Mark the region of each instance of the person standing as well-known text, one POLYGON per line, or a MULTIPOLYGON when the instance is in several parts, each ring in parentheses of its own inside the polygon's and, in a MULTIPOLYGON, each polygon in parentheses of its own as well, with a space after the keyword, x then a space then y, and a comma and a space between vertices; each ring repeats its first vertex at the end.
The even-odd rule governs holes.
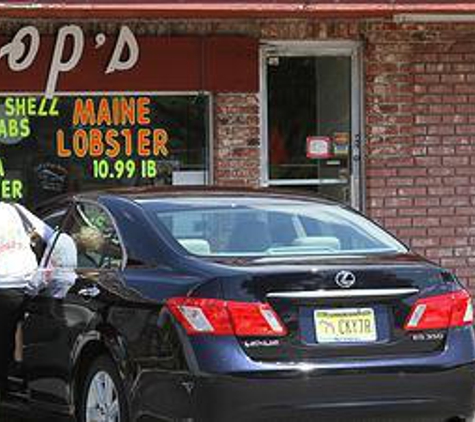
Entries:
POLYGON ((30 212, 20 205, 0 202, 0 398, 7 388, 8 376, 8 370, 14 359, 15 337, 17 326, 23 315, 26 289, 30 280, 38 266, 38 260, 31 246, 31 237, 34 231, 46 244, 53 234, 53 230, 30 212))

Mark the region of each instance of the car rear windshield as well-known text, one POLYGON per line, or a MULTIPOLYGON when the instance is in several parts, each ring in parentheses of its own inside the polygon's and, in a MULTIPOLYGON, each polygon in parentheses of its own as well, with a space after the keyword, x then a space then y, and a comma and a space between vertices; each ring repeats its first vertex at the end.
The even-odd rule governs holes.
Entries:
POLYGON ((242 198, 235 199, 225 198, 189 198, 170 201, 162 200, 146 200, 140 201, 155 223, 161 230, 165 230, 183 247, 190 253, 201 256, 230 257, 269 256, 338 255, 399 253, 407 252, 406 248, 393 237, 364 217, 344 207, 338 205, 294 200, 278 201, 274 200, 260 201, 242 198))

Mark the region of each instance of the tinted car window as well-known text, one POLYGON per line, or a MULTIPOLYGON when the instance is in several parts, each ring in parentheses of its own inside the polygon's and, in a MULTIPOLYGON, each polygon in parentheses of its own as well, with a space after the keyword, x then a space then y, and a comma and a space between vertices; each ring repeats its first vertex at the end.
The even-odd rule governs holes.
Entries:
POLYGON ((185 201, 181 201, 174 210, 169 204, 165 208, 161 202, 147 201, 144 205, 153 217, 153 221, 165 227, 176 240, 191 253, 206 256, 293 255, 337 255, 406 252, 406 248, 394 238, 364 217, 341 206, 300 201, 258 202, 223 201, 218 205, 214 202, 207 207, 207 199, 203 198, 199 206, 194 201, 190 201, 187 206, 185 201))
POLYGON ((121 268, 123 260, 122 252, 119 237, 111 220, 107 213, 98 206, 91 204, 78 204, 69 215, 62 233, 61 233, 56 242, 51 255, 53 261, 55 256, 67 256, 76 255, 76 260, 68 259, 66 264, 61 261, 54 267, 69 266, 75 261, 76 268, 121 268))

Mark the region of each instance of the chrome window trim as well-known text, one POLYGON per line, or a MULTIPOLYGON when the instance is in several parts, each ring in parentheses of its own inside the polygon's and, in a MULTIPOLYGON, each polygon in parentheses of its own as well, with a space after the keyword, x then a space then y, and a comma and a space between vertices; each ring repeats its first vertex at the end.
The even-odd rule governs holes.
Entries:
POLYGON ((286 299, 329 299, 352 298, 377 297, 397 297, 413 295, 419 293, 419 289, 415 288, 398 288, 394 289, 367 289, 341 290, 322 290, 310 291, 288 292, 274 292, 266 294, 267 298, 286 299))

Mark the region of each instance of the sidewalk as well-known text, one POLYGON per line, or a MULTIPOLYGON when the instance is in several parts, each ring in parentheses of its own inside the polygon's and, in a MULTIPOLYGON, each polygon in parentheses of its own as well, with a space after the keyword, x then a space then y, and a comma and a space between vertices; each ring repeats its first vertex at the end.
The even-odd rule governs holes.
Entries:
POLYGON ((28 414, 21 410, 10 408, 5 409, 4 407, 0 407, 0 422, 67 422, 66 420, 61 418, 50 416, 33 416, 28 414))

